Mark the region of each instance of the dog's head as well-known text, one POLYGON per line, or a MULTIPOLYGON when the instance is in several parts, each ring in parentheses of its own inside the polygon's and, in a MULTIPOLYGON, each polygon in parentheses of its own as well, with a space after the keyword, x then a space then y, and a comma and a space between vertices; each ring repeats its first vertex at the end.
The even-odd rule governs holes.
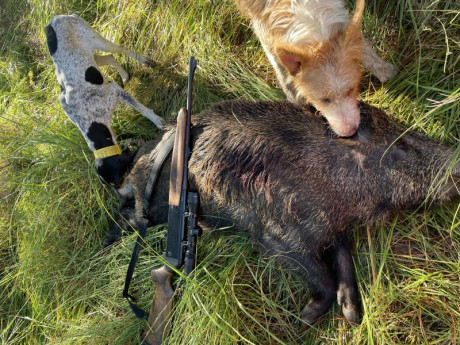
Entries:
POLYGON ((120 187, 124 178, 129 171, 131 165, 135 155, 135 153, 129 153, 128 150, 121 150, 119 146, 117 145, 111 130, 109 126, 103 123, 97 122, 91 122, 85 134, 86 139, 94 151, 95 157, 95 167, 101 181, 116 188, 120 187))
POLYGON ((360 122, 360 114, 357 101, 362 72, 362 55, 363 43, 361 31, 362 14, 364 6, 363 1, 358 1, 357 7, 352 19, 346 30, 335 33, 328 41, 302 46, 285 45, 280 43, 275 43, 275 52, 279 60, 284 66, 292 77, 293 84, 299 100, 306 100, 317 108, 328 121, 334 132, 340 136, 352 136, 356 131, 360 122))
POLYGON ((130 153, 122 152, 121 154, 99 159, 95 159, 95 167, 99 177, 101 181, 115 188, 117 188, 121 186, 126 176, 129 172, 136 152, 130 153))

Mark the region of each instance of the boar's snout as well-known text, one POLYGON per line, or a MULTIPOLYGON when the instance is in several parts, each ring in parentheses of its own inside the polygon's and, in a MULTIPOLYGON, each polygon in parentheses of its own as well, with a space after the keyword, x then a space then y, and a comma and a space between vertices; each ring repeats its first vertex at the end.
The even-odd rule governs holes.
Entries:
POLYGON ((456 183, 457 188, 460 188, 460 160, 454 167, 452 171, 452 180, 453 178, 455 185, 456 183))
POLYGON ((452 173, 453 177, 457 179, 460 179, 460 160, 454 167, 452 173))

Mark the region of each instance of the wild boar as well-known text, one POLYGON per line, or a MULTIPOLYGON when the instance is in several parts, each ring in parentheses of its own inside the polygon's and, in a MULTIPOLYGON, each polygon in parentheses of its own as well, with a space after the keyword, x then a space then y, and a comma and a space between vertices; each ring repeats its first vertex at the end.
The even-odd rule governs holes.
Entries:
MULTIPOLYGON (((265 102, 233 101, 215 105, 192 118, 192 151, 189 163, 189 187, 199 193, 201 215, 211 215, 219 217, 201 217, 200 224, 204 227, 233 224, 239 229, 249 231, 253 240, 263 254, 276 258, 287 269, 294 270, 307 280, 312 296, 302 312, 302 319, 310 325, 327 311, 336 298, 341 306, 344 316, 352 322, 359 319, 359 296, 353 272, 353 265, 346 231, 353 225, 373 223, 383 220, 400 210, 415 209, 425 202, 447 202, 459 197, 460 177, 460 162, 456 161, 455 150, 418 132, 408 131, 390 119, 383 111, 364 103, 359 104, 362 121, 356 134, 350 138, 340 138, 334 135, 325 120, 315 115, 315 109, 302 108, 288 102, 265 102)), ((168 210, 169 160, 164 165, 154 190, 154 195, 148 204, 143 195, 158 142, 147 143, 140 149, 129 178, 133 188, 133 196, 125 201, 122 211, 128 221, 135 225, 140 218, 146 216, 152 224, 166 223, 168 210)), ((114 223, 105 239, 106 246, 119 238, 120 230, 114 223)))

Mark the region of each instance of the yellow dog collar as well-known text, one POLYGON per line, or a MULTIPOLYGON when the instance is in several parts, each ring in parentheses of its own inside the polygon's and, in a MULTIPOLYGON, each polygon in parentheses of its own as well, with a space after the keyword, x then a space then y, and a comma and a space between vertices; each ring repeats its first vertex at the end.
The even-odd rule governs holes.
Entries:
POLYGON ((112 156, 116 155, 120 155, 122 152, 121 148, 117 145, 112 145, 114 146, 105 147, 101 149, 97 150, 93 152, 96 159, 106 158, 112 156))

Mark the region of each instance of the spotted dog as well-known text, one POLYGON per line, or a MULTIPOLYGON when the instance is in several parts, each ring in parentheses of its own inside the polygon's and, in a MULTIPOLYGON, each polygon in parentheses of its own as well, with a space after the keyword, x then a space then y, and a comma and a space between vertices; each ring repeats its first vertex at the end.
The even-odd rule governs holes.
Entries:
POLYGON ((79 127, 88 145, 95 155, 95 163, 96 169, 102 181, 115 187, 119 186, 132 161, 133 156, 122 151, 118 145, 110 125, 110 118, 118 101, 128 104, 154 123, 158 128, 162 128, 163 120, 153 110, 146 107, 115 82, 108 82, 97 67, 107 65, 113 65, 122 77, 124 84, 128 81, 129 75, 120 65, 112 55, 95 55, 96 50, 113 53, 122 53, 147 65, 152 65, 153 61, 126 48, 115 44, 105 39, 92 29, 83 19, 76 15, 57 15, 45 28, 45 32, 48 48, 56 70, 56 75, 61 88, 59 100, 65 112, 72 122, 79 127))

